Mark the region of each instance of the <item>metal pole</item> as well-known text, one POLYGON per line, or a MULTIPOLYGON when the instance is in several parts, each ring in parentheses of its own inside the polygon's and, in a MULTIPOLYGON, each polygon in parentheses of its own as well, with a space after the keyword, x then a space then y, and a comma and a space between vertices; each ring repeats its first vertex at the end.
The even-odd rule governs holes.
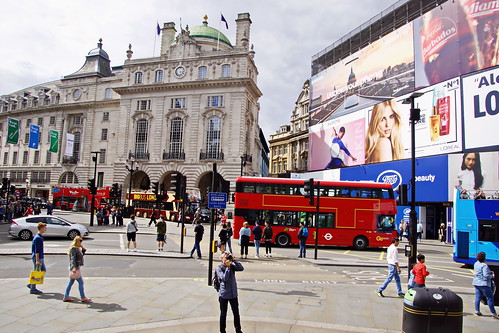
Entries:
MULTIPOLYGON (((212 284, 213 258, 212 245, 214 238, 214 225, 215 227, 214 218, 214 209, 211 209, 210 231, 209 253, 209 259, 208 280, 208 285, 211 286, 212 284)), ((212 192, 216 192, 216 182, 217 168, 217 164, 213 162, 212 183, 211 190, 212 192)))
POLYGON ((314 260, 317 260, 318 256, 318 248, 319 228, 319 221, 320 201, 320 183, 318 180, 317 184, 316 189, 317 187, 316 214, 315 219, 316 224, 315 239, 315 247, 314 260))
POLYGON ((416 184, 415 180, 416 176, 416 157, 415 132, 415 123, 416 121, 414 96, 411 96, 411 109, 410 113, 411 129, 411 203, 410 222, 409 237, 409 241, 411 248, 411 254, 408 258, 408 273, 416 262, 417 248, 417 237, 416 233, 417 229, 416 227, 417 223, 417 215, 415 206, 416 198, 416 184))
MULTIPOLYGON (((100 153, 96 151, 90 153, 94 154, 96 155, 91 157, 94 161, 94 174, 93 179, 94 177, 95 186, 97 189, 97 181, 96 177, 97 169, 97 155, 100 153)), ((93 226, 94 219, 95 201, 95 195, 96 194, 92 193, 91 211, 90 222, 90 226, 93 226)))

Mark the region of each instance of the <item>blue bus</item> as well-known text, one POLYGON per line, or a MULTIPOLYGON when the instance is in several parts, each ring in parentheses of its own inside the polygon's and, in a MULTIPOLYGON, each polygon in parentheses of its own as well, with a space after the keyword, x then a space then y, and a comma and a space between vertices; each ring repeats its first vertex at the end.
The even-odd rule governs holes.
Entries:
POLYGON ((484 193, 477 198, 463 193, 459 190, 455 188, 454 193, 454 221, 455 221, 453 233, 455 243, 453 251, 453 261, 469 265, 473 265, 476 261, 476 254, 482 251, 486 253, 486 261, 495 265, 499 265, 499 191, 483 191, 484 193))

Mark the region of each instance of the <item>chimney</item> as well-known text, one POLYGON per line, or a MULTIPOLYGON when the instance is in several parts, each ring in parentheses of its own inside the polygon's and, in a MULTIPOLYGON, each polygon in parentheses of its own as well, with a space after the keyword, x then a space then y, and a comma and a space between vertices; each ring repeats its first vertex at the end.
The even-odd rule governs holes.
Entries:
POLYGON ((250 13, 242 13, 238 15, 236 22, 237 27, 236 30, 236 47, 244 49, 249 51, 250 30, 250 26, 252 22, 250 18, 250 13))
POLYGON ((173 43, 175 37, 176 31, 174 22, 166 22, 168 23, 164 23, 164 26, 161 31, 162 35, 161 44, 161 55, 166 55, 168 52, 172 43, 173 43))

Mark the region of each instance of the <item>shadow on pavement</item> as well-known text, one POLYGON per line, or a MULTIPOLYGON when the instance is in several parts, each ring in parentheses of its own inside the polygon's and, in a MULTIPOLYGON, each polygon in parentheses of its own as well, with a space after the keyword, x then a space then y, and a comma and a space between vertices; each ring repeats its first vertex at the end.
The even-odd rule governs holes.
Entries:
POLYGON ((288 296, 297 296, 316 297, 320 297, 316 293, 304 291, 296 291, 282 292, 270 290, 265 290, 249 288, 239 288, 239 290, 254 292, 271 293, 279 295, 288 296))

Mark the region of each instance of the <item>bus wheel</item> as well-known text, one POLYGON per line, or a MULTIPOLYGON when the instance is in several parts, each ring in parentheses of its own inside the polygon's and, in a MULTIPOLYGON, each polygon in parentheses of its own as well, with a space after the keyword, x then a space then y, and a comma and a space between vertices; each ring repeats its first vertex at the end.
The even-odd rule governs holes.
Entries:
POLYGON ((354 239, 353 246, 355 250, 365 250, 368 246, 368 241, 366 237, 362 236, 358 236, 354 239))
POLYGON ((277 245, 283 247, 287 246, 291 244, 291 240, 289 235, 285 233, 281 233, 277 235, 276 240, 277 245))

